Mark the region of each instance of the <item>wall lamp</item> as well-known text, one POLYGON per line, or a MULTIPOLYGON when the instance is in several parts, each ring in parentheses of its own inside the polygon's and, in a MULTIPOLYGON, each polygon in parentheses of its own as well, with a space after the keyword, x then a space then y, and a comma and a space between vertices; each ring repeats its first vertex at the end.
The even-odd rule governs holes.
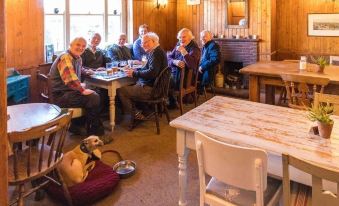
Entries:
POLYGON ((161 7, 165 8, 168 2, 167 0, 156 0, 156 8, 159 9, 161 8, 159 7, 161 7))

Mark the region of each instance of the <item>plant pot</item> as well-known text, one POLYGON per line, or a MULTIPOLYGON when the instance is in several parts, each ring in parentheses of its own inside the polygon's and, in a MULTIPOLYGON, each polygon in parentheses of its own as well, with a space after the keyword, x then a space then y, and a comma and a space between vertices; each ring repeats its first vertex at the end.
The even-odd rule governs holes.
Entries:
POLYGON ((329 124, 321 122, 318 121, 317 123, 318 127, 319 135, 323 138, 327 139, 330 138, 333 126, 333 122, 332 124, 329 124))
POLYGON ((324 71, 325 66, 322 66, 318 65, 317 70, 318 73, 323 73, 324 71))

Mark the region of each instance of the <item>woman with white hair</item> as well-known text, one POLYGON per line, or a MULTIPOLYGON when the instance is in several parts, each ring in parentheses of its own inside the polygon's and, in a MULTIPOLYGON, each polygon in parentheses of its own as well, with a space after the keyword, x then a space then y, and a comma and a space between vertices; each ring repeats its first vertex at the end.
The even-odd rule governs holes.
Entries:
POLYGON ((201 54, 200 50, 197 44, 194 40, 194 37, 190 29, 184 28, 178 32, 177 39, 179 40, 175 47, 172 51, 168 56, 168 61, 172 71, 171 86, 171 90, 169 96, 169 108, 177 108, 177 103, 176 99, 173 94, 173 90, 178 90, 180 85, 180 70, 183 69, 185 70, 185 76, 189 70, 193 70, 196 75, 199 63, 201 54))

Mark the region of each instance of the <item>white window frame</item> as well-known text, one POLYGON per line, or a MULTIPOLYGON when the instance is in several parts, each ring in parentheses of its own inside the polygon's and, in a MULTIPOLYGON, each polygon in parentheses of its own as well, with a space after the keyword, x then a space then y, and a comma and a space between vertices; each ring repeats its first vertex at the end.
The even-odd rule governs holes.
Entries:
MULTIPOLYGON (((82 15, 91 16, 91 15, 95 16, 99 15, 103 15, 103 21, 104 19, 103 26, 104 34, 103 39, 106 43, 108 40, 108 17, 111 16, 120 16, 121 24, 121 32, 126 33, 127 33, 127 4, 126 0, 120 0, 121 2, 122 7, 121 9, 121 13, 117 14, 108 14, 108 1, 110 0, 104 0, 104 13, 102 14, 70 14, 70 1, 72 0, 64 0, 65 2, 65 10, 64 14, 62 14, 44 13, 44 16, 50 15, 51 16, 55 16, 59 15, 63 16, 64 24, 64 46, 65 50, 67 49, 69 44, 70 44, 71 39, 70 38, 70 19, 71 15, 78 15, 78 16, 82 15)), ((59 52, 61 51, 57 51, 55 52, 59 52)))

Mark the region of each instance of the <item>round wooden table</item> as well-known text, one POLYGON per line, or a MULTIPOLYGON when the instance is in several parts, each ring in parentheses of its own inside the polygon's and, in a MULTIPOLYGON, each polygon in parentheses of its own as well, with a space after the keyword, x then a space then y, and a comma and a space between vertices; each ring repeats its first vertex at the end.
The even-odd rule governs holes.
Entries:
POLYGON ((20 131, 36 126, 43 124, 55 118, 60 115, 61 111, 60 107, 52 104, 44 103, 31 103, 27 104, 22 104, 10 106, 7 107, 7 114, 9 115, 7 123, 7 133, 15 131, 20 131))

